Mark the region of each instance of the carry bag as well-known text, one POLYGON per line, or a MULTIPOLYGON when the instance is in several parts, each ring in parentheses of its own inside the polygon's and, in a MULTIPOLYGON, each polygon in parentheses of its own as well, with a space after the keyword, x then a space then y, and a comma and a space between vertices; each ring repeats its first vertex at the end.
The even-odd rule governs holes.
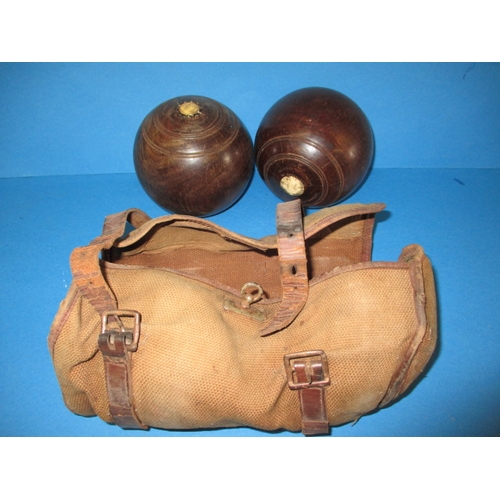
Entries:
POLYGON ((323 209, 304 217, 300 200, 277 205, 277 235, 256 239, 239 235, 202 218, 174 214, 153 219, 135 208, 106 218, 102 234, 87 246, 74 249, 71 255, 72 284, 53 322, 48 343, 65 404, 75 414, 98 417, 125 428, 199 429, 246 426, 264 430, 302 431, 305 435, 328 434, 331 427, 351 422, 403 395, 423 370, 435 349, 437 330, 435 286, 430 261, 418 244, 407 245, 396 262, 372 262, 371 255, 375 214, 384 209, 384 204, 347 204, 323 209))

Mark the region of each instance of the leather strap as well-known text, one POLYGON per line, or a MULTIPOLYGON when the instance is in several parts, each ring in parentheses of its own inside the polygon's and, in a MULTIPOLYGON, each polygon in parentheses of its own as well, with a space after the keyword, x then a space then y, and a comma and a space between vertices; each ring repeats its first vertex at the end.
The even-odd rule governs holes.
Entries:
POLYGON ((285 355, 285 367, 287 372, 289 388, 293 390, 298 390, 302 422, 302 433, 307 436, 320 435, 329 434, 329 425, 325 400, 325 386, 330 384, 326 354, 322 351, 307 351, 307 352, 285 355))
POLYGON ((105 377, 109 406, 109 411, 114 422, 122 428, 133 429, 148 429, 138 420, 133 407, 133 396, 131 380, 131 353, 137 349, 137 345, 139 333, 139 324, 138 313, 134 311, 117 311, 117 300, 107 283, 101 271, 99 260, 101 252, 107 252, 123 235, 128 221, 136 228, 150 220, 149 216, 137 209, 130 209, 123 212, 106 217, 103 227, 102 235, 94 239, 88 246, 76 248, 71 254, 70 261, 74 282, 78 288, 80 294, 87 299, 102 317, 102 329, 98 339, 98 346, 102 354, 104 363, 105 377), (130 331, 122 326, 121 330, 116 331, 107 329, 107 318, 113 315, 120 324, 119 316, 136 316, 134 329, 130 331))
POLYGON ((117 301, 102 274, 99 263, 99 258, 102 251, 109 250, 118 239, 123 235, 128 220, 134 227, 138 227, 151 219, 145 213, 137 209, 131 209, 106 217, 103 228, 102 235, 94 239, 88 246, 75 248, 70 257, 70 265, 72 270, 73 280, 82 296, 86 298, 96 310, 100 314, 117 308, 117 301))
MULTIPOLYGON (((316 435, 329 433, 329 425, 327 417, 323 387, 310 387, 305 389, 299 390, 299 398, 301 407, 302 425, 302 431, 304 435, 316 435)), ((299 382, 307 382, 308 378, 306 362, 295 362, 295 373, 299 382)), ((312 363, 310 377, 312 382, 323 380, 323 372, 321 363, 312 363)))
POLYGON ((274 333, 288 326, 297 316, 303 308, 307 301, 309 288, 306 251, 303 224, 303 217, 301 201, 297 200, 278 204, 276 216, 277 220, 277 240, 282 288, 282 300, 279 308, 270 321, 260 332, 260 336, 266 336, 274 333))
POLYGON ((145 430, 149 428, 142 424, 136 414, 133 405, 133 398, 131 368, 131 353, 137 349, 140 317, 135 311, 114 311, 103 315, 102 326, 102 331, 98 339, 98 345, 104 359, 105 379, 110 413, 114 423, 125 429, 140 429, 145 430), (131 316, 136 316, 136 323, 133 329, 126 330, 122 325, 122 330, 111 330, 107 328, 107 316, 114 316, 119 321, 119 316, 131 316))

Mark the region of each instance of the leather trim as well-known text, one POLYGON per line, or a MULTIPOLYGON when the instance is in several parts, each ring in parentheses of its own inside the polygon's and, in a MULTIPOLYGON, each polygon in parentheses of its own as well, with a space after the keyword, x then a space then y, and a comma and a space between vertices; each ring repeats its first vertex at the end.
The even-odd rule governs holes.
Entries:
MULTIPOLYGON (((80 294, 88 300, 99 314, 118 306, 116 298, 106 282, 100 267, 100 258, 101 252, 105 253, 113 247, 124 249, 136 243, 160 225, 174 223, 181 223, 187 227, 205 228, 227 238, 260 250, 279 249, 280 241, 279 235, 265 237, 259 240, 243 236, 223 228, 209 221, 192 216, 182 215, 165 216, 153 219, 139 209, 132 208, 125 211, 110 215, 105 219, 102 235, 96 238, 87 246, 75 248, 71 254, 70 261, 74 282, 78 289, 80 294), (136 228, 124 237, 127 220, 136 228)), ((302 219, 302 214, 300 210, 301 224, 305 228, 297 238, 305 240, 328 226, 346 218, 361 215, 367 215, 366 233, 372 231, 373 223, 369 221, 373 214, 384 209, 385 205, 381 203, 374 203, 369 205, 357 204, 338 206, 323 209, 302 219)), ((279 206, 292 206, 296 216, 300 200, 277 205, 280 212, 279 206)), ((365 242, 364 257, 368 256, 371 249, 371 238, 365 242)), ((272 327, 276 332, 279 327, 278 322, 272 327)), ((293 280, 286 278, 290 285, 293 280)), ((289 324, 294 318, 289 316, 290 320, 289 324)), ((285 302, 284 307, 288 307, 285 302)))
POLYGON ((412 244, 404 248, 398 260, 398 263, 406 263, 409 267, 409 273, 414 292, 415 313, 418 322, 416 331, 399 367, 395 372, 389 384, 387 391, 379 405, 381 407, 386 405, 400 394, 407 374, 416 353, 427 331, 427 317, 425 309, 425 289, 423 276, 422 261, 425 256, 423 249, 420 245, 412 244))

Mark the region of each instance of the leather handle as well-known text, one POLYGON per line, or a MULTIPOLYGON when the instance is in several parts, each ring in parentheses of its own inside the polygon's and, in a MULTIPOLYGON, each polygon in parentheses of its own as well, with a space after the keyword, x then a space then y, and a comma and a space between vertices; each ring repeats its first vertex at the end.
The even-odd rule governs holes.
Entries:
POLYGON ((288 326, 297 316, 303 308, 307 301, 309 288, 306 251, 304 234, 302 206, 300 199, 288 202, 277 204, 277 240, 282 288, 282 300, 279 308, 265 328, 261 330, 260 335, 265 336, 272 334, 288 326))
POLYGON ((99 262, 100 252, 110 249, 117 240, 124 234, 127 222, 131 223, 134 227, 138 227, 150 220, 149 216, 140 210, 134 208, 106 217, 101 235, 93 240, 88 246, 75 248, 70 257, 70 264, 74 282, 82 296, 86 298, 96 310, 100 314, 117 308, 117 301, 102 274, 99 262))

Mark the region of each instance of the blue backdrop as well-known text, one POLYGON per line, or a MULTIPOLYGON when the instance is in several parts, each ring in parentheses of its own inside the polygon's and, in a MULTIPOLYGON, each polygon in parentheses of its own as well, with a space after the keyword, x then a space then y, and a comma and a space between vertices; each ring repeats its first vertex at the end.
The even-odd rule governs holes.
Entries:
POLYGON ((375 168, 500 168, 500 162, 500 63, 388 63, 384 64, 284 63, 209 63, 131 64, 42 63, 38 64, 0 64, 0 177, 133 172, 132 145, 135 134, 144 116, 161 102, 185 94, 203 95, 218 100, 233 110, 242 120, 253 137, 263 116, 275 101, 292 91, 305 86, 325 86, 341 91, 357 102, 367 115, 375 132, 376 144, 375 168))
MULTIPOLYGON (((0 64, 0 200, 3 216, 0 251, 3 343, 0 352, 0 436, 294 436, 290 433, 268 434, 250 429, 189 432, 127 432, 93 418, 77 417, 65 409, 45 341, 53 318, 71 280, 68 261, 72 248, 86 244, 99 234, 104 216, 135 206, 156 217, 165 213, 146 196, 135 175, 131 153, 135 134, 144 116, 161 102, 180 95, 199 94, 221 101, 239 116, 253 137, 263 116, 272 104, 289 92, 305 86, 326 86, 347 94, 364 110, 374 130, 376 151, 373 167, 364 185, 345 202, 386 202, 388 211, 376 226, 373 260, 396 260, 402 247, 415 242, 423 245, 435 268, 439 301, 439 347, 428 373, 408 395, 390 407, 363 418, 354 426, 334 428, 332 436, 500 436, 500 316, 498 304, 500 287, 498 214, 500 210, 500 63, 384 63, 376 64, 320 63, 208 63, 122 64, 102 63, 0 64)), ((261 237, 275 232, 274 213, 277 200, 256 175, 244 197, 227 211, 212 217, 213 221, 248 236, 261 237)))

